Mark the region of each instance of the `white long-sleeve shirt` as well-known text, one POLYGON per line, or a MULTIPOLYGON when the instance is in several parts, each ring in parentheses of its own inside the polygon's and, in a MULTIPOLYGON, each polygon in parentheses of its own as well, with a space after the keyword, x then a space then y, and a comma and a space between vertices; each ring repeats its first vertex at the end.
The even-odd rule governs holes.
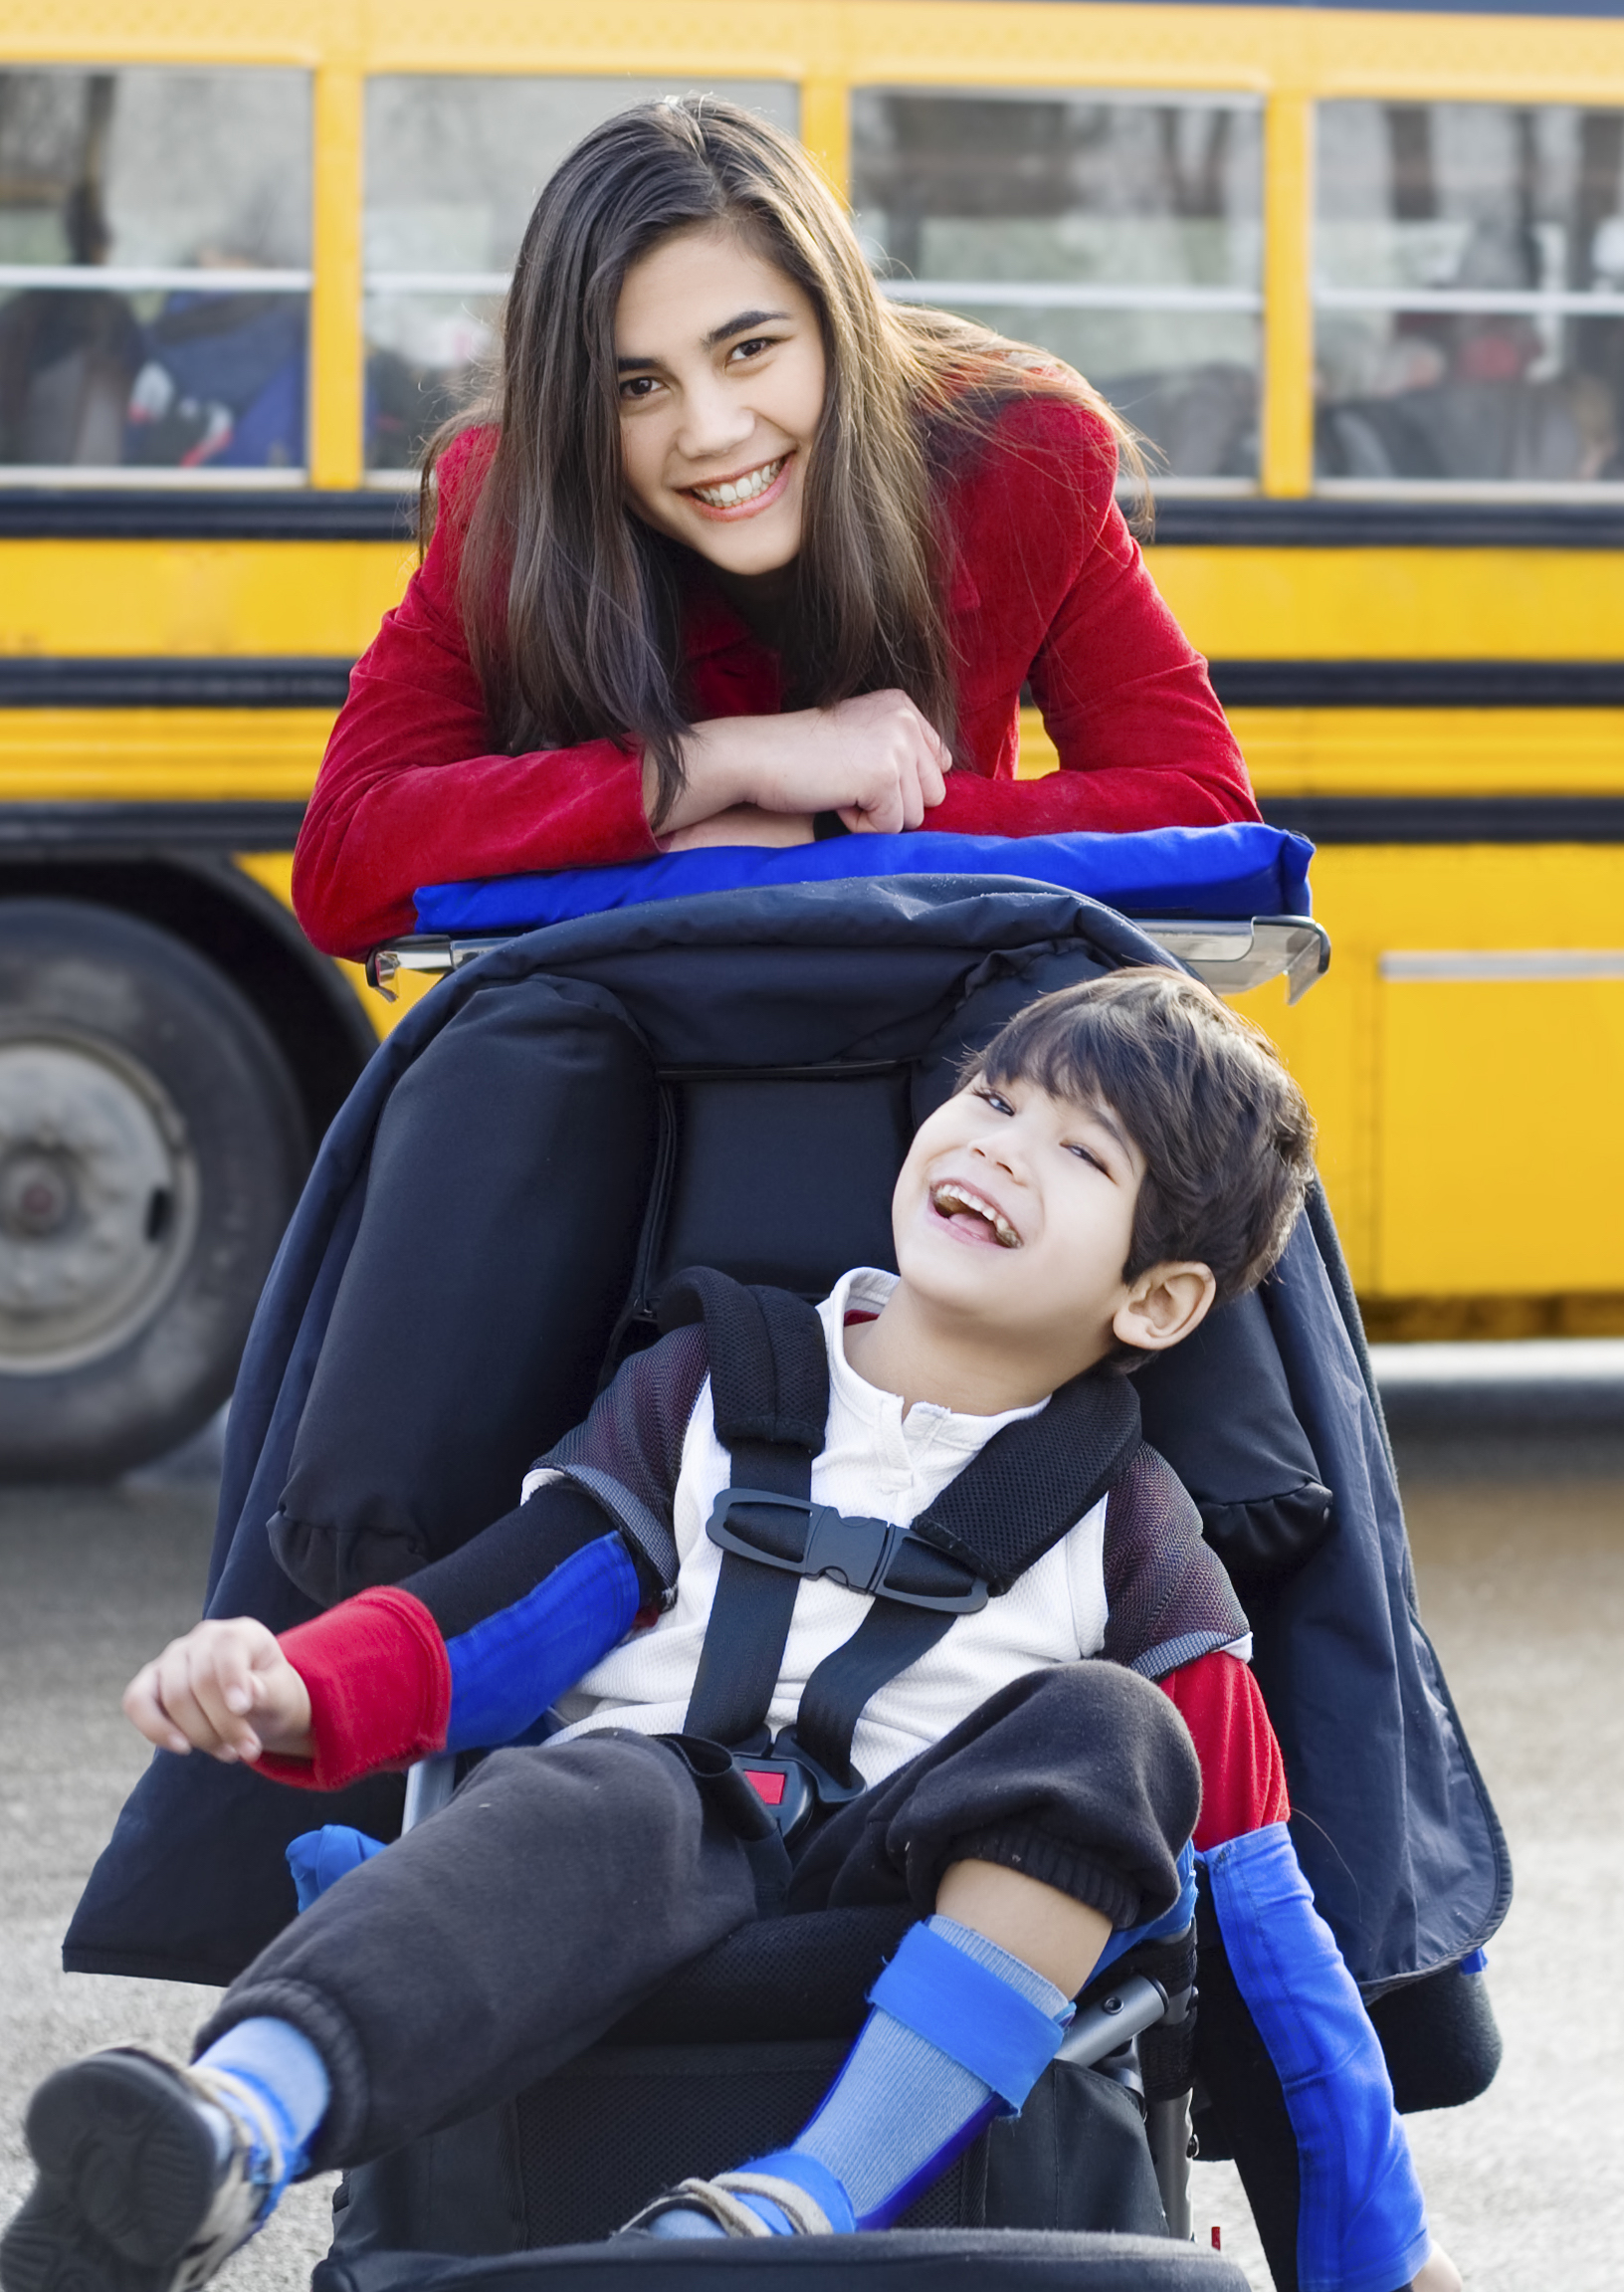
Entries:
MULTIPOLYGON (((853 1759, 871 1785, 945 1734, 1000 1688, 1033 1670, 1099 1653, 1109 1615, 1103 1562, 1108 1498, 1104 1498, 1003 1595, 956 1621, 943 1640, 873 1695, 855 1731, 853 1759)), ((920 1402, 905 1414, 902 1399, 863 1380, 846 1360, 843 1333, 848 1313, 873 1314, 883 1306, 898 1277, 872 1268, 845 1275, 819 1310, 829 1356, 830 1398, 826 1445, 812 1466, 811 1498, 846 1513, 907 1525, 927 1507, 1000 1429, 1048 1404, 979 1417, 920 1402)), ((635 1633, 590 1670, 561 1707, 574 1732, 611 1725, 651 1734, 678 1733, 683 1725, 716 1588, 722 1554, 705 1532, 715 1498, 731 1481, 731 1458, 716 1436, 708 1378, 688 1424, 675 1500, 674 1526, 680 1562, 675 1603, 650 1627, 635 1633)), ((801 1582, 769 1717, 774 1730, 794 1723, 804 1685, 818 1664, 857 1629, 873 1600, 825 1578, 801 1582)), ((524 1484, 526 1497, 550 1475, 537 1471, 524 1484)))

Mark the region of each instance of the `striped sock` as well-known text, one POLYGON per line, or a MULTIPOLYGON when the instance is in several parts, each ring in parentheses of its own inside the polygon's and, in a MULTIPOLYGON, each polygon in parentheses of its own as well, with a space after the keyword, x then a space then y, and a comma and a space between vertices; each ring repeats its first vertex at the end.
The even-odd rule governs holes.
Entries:
POLYGON ((282 2184, 297 2176, 306 2164, 309 2144, 326 2112, 331 2089, 323 2060, 309 2040, 291 2022, 259 2015, 235 2024, 193 2063, 194 2072, 207 2079, 211 2072, 231 2081, 235 2094, 256 2103, 282 2155, 282 2184))

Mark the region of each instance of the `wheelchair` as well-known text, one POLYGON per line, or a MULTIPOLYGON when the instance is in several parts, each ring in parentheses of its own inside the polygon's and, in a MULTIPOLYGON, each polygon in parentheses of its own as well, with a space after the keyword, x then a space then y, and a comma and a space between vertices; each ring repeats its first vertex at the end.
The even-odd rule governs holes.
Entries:
MULTIPOLYGON (((1301 991, 1325 961, 1324 936, 1301 917, 1176 914, 1140 924, 1075 890, 1003 872, 741 885, 542 923, 422 936, 373 958, 381 982, 412 966, 448 973, 378 1051, 327 1138, 266 1290, 231 1415, 208 1611, 255 1614, 282 1630, 356 1588, 405 1576, 509 1508, 527 1464, 578 1418, 619 1360, 653 1336, 654 1298, 674 1272, 697 1263, 819 1298, 851 1264, 890 1264, 889 1195, 914 1128, 951 1089, 959 1062, 1030 998, 1126 963, 1175 960, 1236 986, 1284 968, 1301 991), (570 1216, 550 1173, 590 1167, 598 1214, 570 1216)), ((1214 2075, 1233 1983, 1194 1932, 1118 1960, 1084 1992, 1072 2037, 1018 2119, 1000 2120, 885 2235, 756 2246, 598 2243, 659 2188, 788 2140, 812 2111, 862 2021, 866 1992, 913 1913, 887 1910, 820 1912, 753 1924, 687 1969, 542 2086, 346 2176, 320 2292, 378 2292, 491 2282, 569 2292, 653 2267, 710 2287, 731 2270, 819 2269, 930 2288, 973 2267, 977 2283, 1242 2292, 1238 2271, 1187 2243, 1192 2112, 1202 2154, 1250 2161, 1260 2122, 1243 2077, 1214 2075)), ((1348 1279, 1322 1195, 1316 1194, 1274 1276, 1136 1375, 1146 1435, 1185 1481, 1254 1624, 1255 1666, 1289 1765, 1300 1858, 1383 2036, 1400 2106, 1449 2106, 1483 2090, 1499 2045, 1475 1956, 1505 1916, 1511 1880, 1501 1832, 1418 1617, 1392 1464, 1348 1279)), ((314 1800, 229 1768, 156 1760, 88 1884, 64 1950, 68 1969, 229 1980, 293 1912, 283 1849, 321 1817, 390 1838, 450 1793, 450 1760, 314 1800)), ((1292 2224, 1254 2203, 1278 2284, 1296 2283, 1292 2224)))

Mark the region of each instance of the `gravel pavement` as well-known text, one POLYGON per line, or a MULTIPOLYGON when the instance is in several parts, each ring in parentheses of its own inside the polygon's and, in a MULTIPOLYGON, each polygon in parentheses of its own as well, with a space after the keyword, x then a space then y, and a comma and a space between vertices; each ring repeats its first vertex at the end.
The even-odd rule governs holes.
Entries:
MULTIPOLYGON (((1517 1904, 1491 1955, 1491 1981, 1507 2044, 1506 2064, 1492 2092, 1468 2110, 1409 2121, 1436 2227, 1476 2292, 1610 2292, 1624 2280, 1617 2223, 1624 2212, 1624 1991, 1613 1976, 1624 1888, 1618 1776, 1624 1769, 1624 1710, 1616 1690, 1624 1655, 1624 1430, 1500 1436, 1479 1421, 1440 1438, 1409 1432, 1400 1453, 1425 1614, 1510 1837, 1518 1873, 1517 1904)), ((57 1945, 79 1888, 143 1761, 143 1747, 119 1715, 118 1696, 134 1665, 194 1619, 212 1524, 213 1488, 193 1467, 105 1490, 0 1491, 0 2217, 28 2184, 18 2120, 29 2090, 53 2064, 90 2048, 136 2034, 181 2048, 215 1992, 60 1973, 57 1945)), ((234 2292, 300 2292, 326 2239, 327 2180, 300 2188, 227 2274, 234 2292)), ((1233 2172, 1216 2164, 1196 2169, 1197 2233, 1221 2222, 1225 2247, 1267 2292, 1268 2279, 1233 2172)))
MULTIPOLYGON (((121 1715, 118 1698, 136 1665, 196 1619, 212 1531, 215 1490, 206 1480, 102 1490, 0 1491, 0 2217, 9 2217, 33 2178, 21 2141, 20 2118, 29 2092, 52 2067, 87 2050, 138 2036, 181 2053, 219 1991, 154 1981, 62 1974, 60 1940, 81 1886, 145 1763, 146 1747, 121 1715)), ((329 2239, 332 2175, 293 2189, 265 2230, 233 2263, 227 2282, 238 2292, 301 2292, 329 2239)))

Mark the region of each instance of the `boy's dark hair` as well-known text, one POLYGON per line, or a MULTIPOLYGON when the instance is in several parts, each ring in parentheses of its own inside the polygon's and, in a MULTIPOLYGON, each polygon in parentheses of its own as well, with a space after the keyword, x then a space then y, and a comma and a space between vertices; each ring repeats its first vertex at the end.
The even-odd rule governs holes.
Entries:
POLYGON ((1218 1304, 1243 1294, 1264 1279, 1284 1248, 1314 1173, 1314 1123, 1303 1094, 1268 1037, 1194 978, 1167 969, 1137 966, 1047 995, 1026 1006, 963 1070, 959 1084, 1028 1081, 1061 1100, 1108 1106, 1122 1122, 1145 1159, 1124 1275, 1129 1280, 1163 1261, 1204 1261, 1215 1277, 1218 1304))

